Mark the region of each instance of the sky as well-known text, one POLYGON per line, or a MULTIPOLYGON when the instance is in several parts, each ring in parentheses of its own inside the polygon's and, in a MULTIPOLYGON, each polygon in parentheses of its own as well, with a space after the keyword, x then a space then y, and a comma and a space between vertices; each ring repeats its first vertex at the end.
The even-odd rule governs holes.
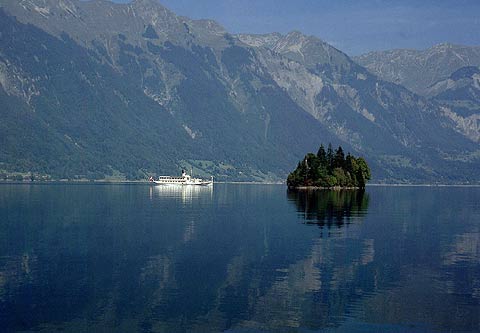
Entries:
MULTIPOLYGON (((480 0, 406 0, 402 1, 386 0, 160 0, 160 3, 177 14, 195 19, 206 18, 215 20, 232 33, 266 33, 275 32, 286 33, 296 30, 308 35, 313 35, 318 37, 350 55, 357 55, 371 51, 401 48, 424 49, 443 42, 465 45, 480 45, 480 0)), ((128 0, 112 0, 116 2, 131 2, 128 0)))

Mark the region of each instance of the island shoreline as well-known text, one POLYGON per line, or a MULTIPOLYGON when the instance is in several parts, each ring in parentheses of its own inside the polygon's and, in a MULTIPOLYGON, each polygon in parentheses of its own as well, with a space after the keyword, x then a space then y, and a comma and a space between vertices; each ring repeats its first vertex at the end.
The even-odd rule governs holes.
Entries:
POLYGON ((311 186, 297 186, 293 187, 289 186, 288 189, 291 190, 298 190, 302 191, 309 190, 331 190, 335 191, 350 190, 365 190, 365 188, 357 187, 349 187, 335 186, 331 187, 311 186))

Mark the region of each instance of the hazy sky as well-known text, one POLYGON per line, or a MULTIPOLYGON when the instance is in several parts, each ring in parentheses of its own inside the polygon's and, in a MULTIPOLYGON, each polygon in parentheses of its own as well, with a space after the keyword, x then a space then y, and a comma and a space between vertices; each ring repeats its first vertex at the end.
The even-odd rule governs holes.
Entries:
MULTIPOLYGON (((250 0, 159 0, 162 4, 177 14, 194 18, 208 18, 216 20, 230 32, 262 33, 273 32, 285 33, 294 30, 319 37, 350 55, 355 55, 370 51, 397 48, 416 48, 423 49, 442 42, 469 45, 480 45, 480 0, 407 0, 403 1, 383 0, 250 0)), ((113 0, 117 2, 131 2, 128 0, 113 0)))

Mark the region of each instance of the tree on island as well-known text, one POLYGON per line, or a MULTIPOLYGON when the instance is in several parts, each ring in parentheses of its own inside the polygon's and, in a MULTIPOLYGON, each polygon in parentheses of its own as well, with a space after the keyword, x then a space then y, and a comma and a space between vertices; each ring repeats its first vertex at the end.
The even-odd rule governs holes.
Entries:
POLYGON ((339 187, 364 188, 371 175, 368 165, 364 158, 360 157, 357 158, 348 153, 346 157, 341 145, 334 151, 330 143, 326 151, 322 143, 316 155, 312 153, 308 153, 303 160, 299 162, 296 169, 288 175, 287 182, 288 187, 293 188, 306 186, 328 188, 339 187))

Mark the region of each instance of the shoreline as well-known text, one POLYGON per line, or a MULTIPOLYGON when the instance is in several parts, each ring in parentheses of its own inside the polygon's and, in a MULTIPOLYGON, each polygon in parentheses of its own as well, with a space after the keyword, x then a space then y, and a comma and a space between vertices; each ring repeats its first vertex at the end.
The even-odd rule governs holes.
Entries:
MULTIPOLYGON (((154 185, 147 181, 123 181, 97 180, 93 181, 89 180, 79 180, 73 181, 61 180, 39 181, 10 181, 0 180, 0 185, 8 185, 6 184, 15 185, 154 185)), ((253 181, 249 182, 245 181, 218 181, 213 184, 231 184, 254 185, 282 185, 292 190, 359 190, 359 187, 321 187, 309 186, 293 187, 289 188, 285 183, 275 182, 257 182, 253 181)), ((365 188, 372 187, 480 187, 480 184, 424 184, 386 183, 376 183, 372 184, 367 184, 365 188)))
POLYGON ((295 187, 288 187, 289 190, 298 190, 303 191, 308 190, 306 191, 313 190, 330 190, 334 191, 351 190, 365 190, 365 188, 355 187, 347 187, 337 186, 331 187, 311 186, 299 186, 295 187))
MULTIPOLYGON (((149 181, 126 181, 128 180, 123 181, 97 180, 93 181, 89 180, 60 180, 38 181, 10 181, 0 180, 0 185, 10 184, 23 185, 149 185, 154 186, 159 185, 153 183, 149 181)), ((249 182, 241 181, 237 182, 233 181, 217 181, 213 184, 233 184, 256 185, 285 185, 285 183, 275 182, 249 182)))

